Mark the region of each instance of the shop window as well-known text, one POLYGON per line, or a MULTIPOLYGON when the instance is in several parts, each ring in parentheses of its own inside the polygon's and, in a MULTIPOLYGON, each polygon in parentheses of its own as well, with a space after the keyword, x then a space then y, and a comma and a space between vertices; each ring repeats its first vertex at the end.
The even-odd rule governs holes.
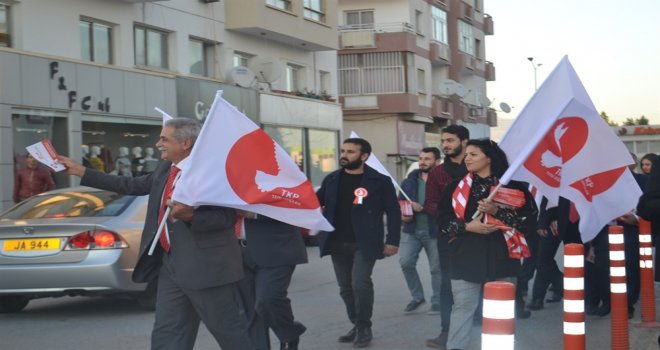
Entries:
POLYGON ((285 150, 303 172, 305 172, 303 139, 303 130, 299 128, 282 127, 272 126, 264 126, 264 131, 285 150))
POLYGON ((168 33, 158 30, 141 26, 135 26, 134 31, 135 64, 138 66, 152 67, 166 69, 168 68, 168 42, 167 44, 168 33))
POLYGON ((115 122, 82 121, 82 163, 86 166, 107 173, 129 176, 139 176, 153 172, 161 156, 155 146, 162 127, 158 125, 147 125, 132 123, 119 123, 122 119, 115 122))
MULTIPOLYGON (((13 141, 13 145, 15 172, 26 166, 26 147, 39 142, 44 139, 49 139, 51 143, 59 154, 65 155, 69 154, 68 142, 67 120, 64 114, 34 110, 17 110, 12 115, 13 141)), ((61 172, 52 174, 58 188, 69 186, 69 177, 65 174, 61 172)))
POLYGON ((210 42, 198 39, 191 38, 189 41, 190 73, 202 76, 213 77, 213 62, 215 50, 215 45, 210 42))
POLYGON ((308 177, 314 186, 320 186, 324 178, 330 173, 338 168, 338 140, 337 131, 309 129, 307 138, 308 142, 309 156, 310 165, 308 177))
POLYGON ((79 23, 80 31, 81 59, 104 64, 112 64, 112 27, 108 25, 89 19, 81 19, 79 23))
POLYGON ((4 4, 0 3, 0 47, 10 47, 9 19, 9 6, 4 4))

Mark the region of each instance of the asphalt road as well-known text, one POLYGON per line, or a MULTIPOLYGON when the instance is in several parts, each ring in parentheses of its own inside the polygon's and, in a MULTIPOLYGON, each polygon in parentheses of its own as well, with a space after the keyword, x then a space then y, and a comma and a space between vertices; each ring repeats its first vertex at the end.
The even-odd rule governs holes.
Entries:
MULTIPOLYGON (((21 313, 0 315, 0 350, 85 349, 101 350, 112 349, 148 349, 153 313, 141 311, 135 302, 131 300, 108 298, 65 297, 32 301, 21 313)), ((319 259, 317 247, 309 247, 310 264, 298 266, 289 292, 297 319, 305 324, 308 330, 301 339, 300 349, 326 350, 351 349, 351 345, 337 343, 335 339, 351 327, 346 318, 343 304, 340 298, 329 258, 319 259)), ((376 291, 373 324, 374 339, 370 348, 392 350, 425 349, 425 340, 438 334, 440 322, 439 317, 426 315, 429 303, 422 305, 419 312, 404 315, 403 310, 410 298, 398 264, 398 257, 392 257, 377 262, 374 274, 374 282, 376 291)), ((545 309, 534 312, 530 319, 518 321, 516 325, 516 350, 562 350, 562 304, 547 304, 545 309)), ((587 316, 587 349, 611 349, 610 318, 587 316)), ((660 329, 647 329, 636 327, 640 316, 638 311, 629 324, 630 334, 630 349, 637 350, 659 349, 655 338, 660 334, 660 329)), ((195 349, 217 349, 218 347, 206 329, 201 327, 195 349)), ((423 253, 419 265, 426 292, 430 291, 427 265, 423 253)), ((480 327, 474 326, 472 332, 472 341, 468 350, 480 349, 480 327)), ((280 348, 273 335, 273 348, 280 348)))

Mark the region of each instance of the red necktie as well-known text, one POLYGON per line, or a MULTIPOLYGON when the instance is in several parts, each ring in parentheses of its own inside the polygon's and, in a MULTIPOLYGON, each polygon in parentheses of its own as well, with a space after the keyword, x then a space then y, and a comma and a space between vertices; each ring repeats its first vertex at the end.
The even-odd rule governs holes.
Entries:
MULTIPOLYGON (((175 166, 172 166, 169 172, 168 178, 164 190, 159 215, 158 223, 160 224, 163 219, 164 214, 167 206, 167 202, 171 197, 173 191, 175 179, 180 169, 175 166)), ((170 244, 166 232, 164 232, 159 236, 159 241, 161 245, 166 252, 169 252, 170 248, 170 244)), ((162 228, 165 230, 165 227, 162 228)))
POLYGON ((239 239, 241 238, 241 232, 243 220, 244 219, 243 215, 237 213, 236 215, 235 232, 236 237, 239 239))
POLYGON ((569 214, 568 218, 571 223, 576 223, 579 219, 579 214, 573 202, 570 202, 569 213, 569 214))

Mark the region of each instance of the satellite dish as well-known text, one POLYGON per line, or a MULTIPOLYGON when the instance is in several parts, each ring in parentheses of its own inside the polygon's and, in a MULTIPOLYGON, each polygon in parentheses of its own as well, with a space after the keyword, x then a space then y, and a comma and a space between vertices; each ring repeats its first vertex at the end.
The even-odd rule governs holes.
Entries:
POLYGON ((439 92, 441 96, 450 96, 456 93, 456 89, 458 84, 457 82, 451 79, 446 79, 448 80, 444 80, 439 83, 439 92))
POLYGON ((470 91, 461 84, 459 83, 457 83, 456 90, 456 95, 457 95, 461 98, 462 98, 466 97, 469 93, 470 91))
POLYGON ((237 66, 230 69, 228 73, 228 78, 229 82, 234 83, 242 87, 251 87, 256 79, 255 75, 249 68, 241 66, 237 66))
POLYGON ((511 111, 511 107, 506 103, 505 102, 501 102, 499 105, 500 109, 505 113, 509 113, 511 111))
POLYGON ((265 83, 269 83, 273 82, 277 80, 281 77, 285 67, 283 63, 279 59, 271 57, 260 57, 252 60, 249 67, 254 73, 256 78, 260 82, 265 83))
POLYGON ((482 95, 480 99, 481 106, 484 107, 488 107, 492 104, 491 100, 484 95, 482 95))

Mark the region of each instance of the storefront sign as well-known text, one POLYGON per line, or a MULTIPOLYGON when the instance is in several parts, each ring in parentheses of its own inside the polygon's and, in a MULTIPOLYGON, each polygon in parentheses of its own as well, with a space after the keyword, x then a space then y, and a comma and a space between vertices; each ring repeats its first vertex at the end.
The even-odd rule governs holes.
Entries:
MULTIPOLYGON (((53 80, 57 79, 58 84, 57 85, 58 90, 68 91, 67 95, 68 101, 68 108, 73 109, 79 99, 78 96, 78 91, 68 89, 66 83, 66 78, 59 73, 59 62, 51 60, 49 69, 50 73, 50 79, 53 80)), ((95 98, 90 95, 86 95, 81 98, 79 104, 80 110, 87 111, 94 110, 92 111, 110 112, 110 97, 100 98, 95 98)))

